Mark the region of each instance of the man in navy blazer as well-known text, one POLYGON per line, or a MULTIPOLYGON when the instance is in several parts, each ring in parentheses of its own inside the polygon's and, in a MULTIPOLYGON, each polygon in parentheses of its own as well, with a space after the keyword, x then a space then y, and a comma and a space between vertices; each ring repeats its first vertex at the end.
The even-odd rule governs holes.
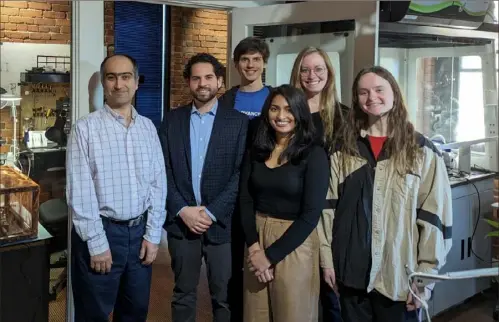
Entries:
POLYGON ((206 53, 194 55, 185 66, 184 75, 193 97, 193 102, 168 112, 165 116, 160 134, 165 160, 168 181, 167 218, 164 226, 168 233, 168 244, 175 281, 172 302, 172 322, 195 322, 196 312, 196 297, 202 259, 205 260, 212 303, 214 320, 218 322, 230 322, 230 313, 228 285, 232 275, 231 248, 231 235, 232 217, 238 193, 240 167, 244 153, 248 124, 248 117, 229 106, 219 102, 216 96, 223 83, 224 67, 216 58, 206 53))

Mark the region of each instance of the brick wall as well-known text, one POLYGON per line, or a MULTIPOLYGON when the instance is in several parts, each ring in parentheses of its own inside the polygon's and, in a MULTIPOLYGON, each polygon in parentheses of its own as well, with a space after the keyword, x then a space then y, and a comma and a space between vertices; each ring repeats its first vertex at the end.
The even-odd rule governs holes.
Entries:
MULTIPOLYGON (((70 1, 11 1, 0 1, 0 41, 5 42, 41 43, 46 44, 69 44, 71 40, 71 5, 70 1)), ((0 148, 0 153, 4 153, 8 151, 13 134, 13 126, 10 114, 10 110, 6 108, 0 111, 0 136, 8 140, 9 144, 0 148)), ((104 14, 105 30, 105 45, 114 45, 114 1, 105 1, 105 10, 104 14)), ((22 138, 22 133, 18 127, 19 138, 22 138)))
MULTIPOLYGON (((171 7, 171 25, 170 106, 175 107, 189 102, 191 98, 182 75, 184 65, 191 56, 197 53, 204 52, 212 54, 220 60, 223 64, 227 64, 227 12, 222 10, 211 10, 180 7, 171 7)), ((70 43, 70 13, 71 7, 69 1, 1 1, 0 40, 6 42, 62 43, 70 43)), ((114 1, 105 1, 105 45, 114 45, 114 1)), ((0 117, 0 136, 12 138, 10 119, 3 111, 0 117)), ((109 46, 108 54, 114 50, 113 46, 109 46)), ((223 87, 219 93, 225 92, 223 87)))
MULTIPOLYGON (((0 153, 7 153, 9 150, 10 146, 12 142, 13 130, 13 124, 10 113, 10 109, 11 108, 7 107, 5 108, 0 110, 0 137, 1 137, 7 141, 6 144, 0 147, 0 153)), ((19 127, 19 123, 17 123, 18 125, 19 127)), ((19 128, 18 126, 18 130, 19 132, 19 128)))
POLYGON ((55 1, 51 2, 47 1, 1 1, 0 6, 0 40, 3 42, 20 42, 33 43, 66 44, 70 43, 71 37, 71 32, 70 13, 71 7, 69 1, 55 1))
MULTIPOLYGON (((70 1, 12 1, 9 0, 0 2, 0 41, 7 42, 42 43, 49 44, 69 44, 71 40, 71 5, 70 1)), ((104 17, 105 27, 105 44, 110 45, 114 43, 114 5, 113 1, 105 1, 105 13, 104 17)))
MULTIPOLYGON (((184 66, 188 59, 196 53, 205 52, 212 54, 217 58, 225 65, 227 56, 227 12, 222 10, 211 10, 181 7, 171 7, 171 54, 170 77, 170 106, 174 108, 189 102, 191 98, 182 75, 184 66)), ((221 93, 225 90, 222 88, 221 93)))
POLYGON ((104 33, 105 41, 105 46, 114 45, 114 1, 105 1, 104 21, 105 35, 104 33))

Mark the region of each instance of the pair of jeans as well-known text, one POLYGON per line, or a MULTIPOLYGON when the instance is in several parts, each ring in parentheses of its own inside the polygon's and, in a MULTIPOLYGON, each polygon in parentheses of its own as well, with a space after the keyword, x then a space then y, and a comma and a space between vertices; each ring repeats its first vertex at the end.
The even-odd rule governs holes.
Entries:
POLYGON ((110 272, 106 274, 96 273, 90 266, 90 256, 87 245, 72 228, 72 246, 71 250, 72 270, 72 284, 75 314, 75 322, 108 322, 109 315, 113 311, 113 321, 122 322, 146 322, 149 304, 152 269, 152 265, 143 265, 139 256, 145 230, 146 220, 134 227, 130 227, 103 219, 103 224, 110 248, 113 263, 110 272))

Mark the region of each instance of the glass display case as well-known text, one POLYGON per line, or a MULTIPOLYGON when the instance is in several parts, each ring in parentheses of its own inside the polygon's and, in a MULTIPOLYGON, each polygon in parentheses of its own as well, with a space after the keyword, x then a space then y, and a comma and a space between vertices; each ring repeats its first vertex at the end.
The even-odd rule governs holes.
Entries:
POLYGON ((26 239, 36 238, 38 234, 38 217, 39 197, 40 189, 38 184, 37 184, 24 174, 9 166, 0 166, 0 245, 26 239))

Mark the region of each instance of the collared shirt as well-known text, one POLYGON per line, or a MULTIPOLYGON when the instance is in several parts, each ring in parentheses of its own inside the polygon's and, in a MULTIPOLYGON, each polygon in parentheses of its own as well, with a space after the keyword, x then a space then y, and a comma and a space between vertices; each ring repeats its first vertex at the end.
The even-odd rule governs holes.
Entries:
POLYGON ((67 170, 67 184, 66 191, 75 229, 84 242, 86 240, 91 255, 99 254, 109 249, 108 243, 100 215, 119 220, 128 220, 138 217, 147 210, 148 214, 144 239, 156 244, 160 242, 162 228, 166 215, 165 207, 167 192, 166 174, 163 155, 156 129, 150 120, 142 116, 132 107, 132 119, 127 128, 125 118, 106 106, 78 120, 71 131, 67 148, 66 164, 67 170))
MULTIPOLYGON (((209 143, 218 106, 218 102, 217 100, 209 112, 202 114, 197 110, 193 103, 192 107, 190 121, 190 137, 192 173, 192 184, 195 197, 198 205, 202 205, 201 192, 201 183, 204 164, 209 143)), ((214 222, 216 220, 215 216, 206 208, 206 212, 214 222)))

